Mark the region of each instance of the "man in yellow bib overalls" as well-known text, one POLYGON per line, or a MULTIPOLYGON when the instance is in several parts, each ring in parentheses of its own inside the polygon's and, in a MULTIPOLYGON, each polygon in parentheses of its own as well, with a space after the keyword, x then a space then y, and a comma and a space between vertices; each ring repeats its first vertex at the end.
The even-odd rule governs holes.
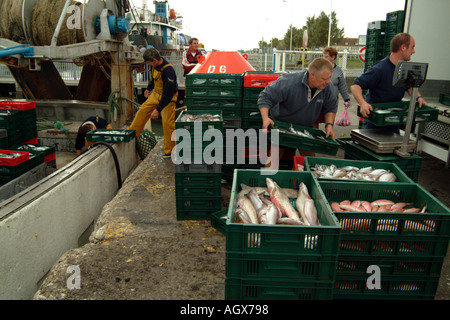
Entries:
POLYGON ((145 125, 149 118, 156 119, 161 115, 162 119, 163 132, 164 136, 164 153, 163 158, 170 158, 172 150, 176 143, 170 138, 175 129, 175 114, 176 104, 178 97, 178 86, 176 74, 173 67, 166 59, 162 58, 158 50, 151 48, 144 51, 144 61, 151 66, 151 76, 149 84, 144 94, 147 99, 141 106, 134 119, 131 125, 128 129, 136 131, 136 135, 138 138, 141 134, 145 125))

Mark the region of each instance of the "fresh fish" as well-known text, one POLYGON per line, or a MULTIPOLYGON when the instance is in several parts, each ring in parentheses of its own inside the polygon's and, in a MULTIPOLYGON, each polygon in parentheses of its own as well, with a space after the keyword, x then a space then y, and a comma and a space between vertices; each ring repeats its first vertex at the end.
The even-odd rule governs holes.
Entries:
POLYGON ((352 206, 359 207, 361 206, 361 201, 359 200, 354 200, 351 204, 352 206))
POLYGON ((295 203, 296 208, 302 220, 304 220, 305 215, 304 214, 304 207, 306 200, 311 199, 306 185, 302 182, 301 182, 299 187, 298 196, 295 203))
POLYGON ((349 200, 344 200, 340 202, 341 207, 343 205, 350 205, 351 203, 351 201, 349 200))
POLYGON ((350 204, 349 205, 345 204, 344 205, 340 205, 341 208, 346 211, 357 212, 361 212, 361 209, 360 208, 350 204))
POLYGON ((375 169, 370 166, 362 168, 361 169, 355 166, 349 166, 338 167, 334 164, 329 165, 321 164, 315 164, 315 166, 311 169, 315 174, 318 178, 333 179, 360 180, 371 181, 389 182, 393 182, 397 181, 397 177, 389 171, 384 169, 375 169))
POLYGON ((304 205, 304 212, 303 221, 305 225, 319 226, 320 224, 318 217, 316 208, 314 202, 315 201, 311 199, 307 199, 304 205))
POLYGON ((378 177, 388 172, 386 171, 388 170, 382 169, 376 169, 368 173, 369 174, 372 176, 374 176, 378 177))
POLYGON ((266 178, 266 183, 268 188, 270 200, 276 205, 282 214, 291 218, 298 220, 300 220, 299 214, 294 208, 289 200, 288 196, 282 192, 280 188, 277 183, 270 178, 266 178))
POLYGON ((365 201, 361 201, 361 204, 367 212, 372 212, 372 207, 370 203, 371 202, 365 201))
POLYGON ((240 208, 237 208, 236 211, 236 218, 235 216, 236 223, 252 224, 252 222, 250 218, 246 212, 240 208))
POLYGON ((427 204, 426 202, 425 204, 421 211, 419 212, 423 213, 426 213, 428 209, 427 204))
POLYGON ((277 220, 277 224, 288 225, 303 225, 303 223, 301 221, 297 220, 287 217, 282 217, 277 220))
POLYGON ((393 204, 391 208, 391 209, 395 209, 398 208, 402 209, 406 207, 415 204, 413 203, 400 202, 393 204))
POLYGON ((274 203, 267 199, 263 198, 262 200, 265 205, 265 222, 261 222, 261 223, 270 224, 276 224, 279 218, 281 218, 281 214, 279 210, 274 203))
POLYGON ((395 182, 397 181, 397 177, 391 172, 387 172, 379 176, 378 181, 389 182, 395 182))
POLYGON ((200 114, 196 115, 190 114, 186 114, 181 117, 180 122, 184 122, 203 121, 222 121, 221 116, 217 114, 214 115, 209 113, 204 113, 206 114, 200 114))
POLYGON ((383 199, 379 199, 381 200, 378 200, 371 202, 372 207, 374 205, 382 206, 385 205, 394 205, 394 202, 389 200, 383 199))
POLYGON ((253 224, 257 224, 259 223, 256 210, 252 203, 246 196, 241 196, 243 197, 238 198, 237 204, 238 208, 240 208, 247 213, 248 216, 253 224))
POLYGON ((419 208, 407 208, 409 209, 405 209, 401 212, 408 213, 421 213, 421 209, 419 208))
POLYGON ((252 188, 248 194, 248 197, 252 203, 256 211, 260 210, 264 205, 259 195, 257 194, 256 189, 252 188))
POLYGON ((330 204, 332 210, 338 212, 343 211, 343 210, 337 202, 333 202, 332 204, 331 202, 331 206, 330 204))
MULTIPOLYGON (((264 194, 265 196, 269 196, 269 192, 267 187, 252 187, 248 186, 244 184, 241 184, 241 188, 242 190, 238 193, 238 197, 243 196, 248 194, 252 188, 254 188, 255 189, 257 194, 264 194)), ((293 189, 289 188, 279 188, 290 198, 297 198, 298 194, 298 190, 293 189)))
POLYGON ((353 166, 346 166, 339 168, 346 171, 357 171, 361 170, 357 167, 353 166))

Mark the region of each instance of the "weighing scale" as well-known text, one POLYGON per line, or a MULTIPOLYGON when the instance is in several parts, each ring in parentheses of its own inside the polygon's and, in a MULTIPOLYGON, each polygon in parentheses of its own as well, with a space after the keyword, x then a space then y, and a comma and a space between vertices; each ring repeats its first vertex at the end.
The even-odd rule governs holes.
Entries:
POLYGON ((403 158, 411 157, 409 152, 414 152, 416 146, 415 142, 409 139, 413 122, 418 88, 424 83, 426 76, 428 67, 428 63, 418 63, 414 62, 400 61, 396 66, 392 84, 396 87, 402 87, 413 88, 410 101, 404 135, 402 136, 398 134, 384 131, 384 129, 364 129, 352 130, 351 136, 353 140, 359 143, 369 149, 377 153, 394 153, 403 158))
MULTIPOLYGON (((395 152, 403 142, 403 137, 399 134, 381 129, 354 129, 351 133, 352 140, 369 149, 376 153, 381 154, 391 154, 395 152)), ((416 144, 413 140, 409 140, 407 148, 407 152, 415 152, 416 144)))

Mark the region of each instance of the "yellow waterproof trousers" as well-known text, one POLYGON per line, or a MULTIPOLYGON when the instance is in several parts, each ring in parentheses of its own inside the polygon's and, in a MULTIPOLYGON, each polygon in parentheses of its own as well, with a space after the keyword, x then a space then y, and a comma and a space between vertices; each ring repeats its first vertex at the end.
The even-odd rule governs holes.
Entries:
MULTIPOLYGON (((162 95, 163 83, 160 72, 154 70, 153 73, 154 85, 154 89, 146 101, 142 104, 131 125, 128 129, 136 131, 136 135, 138 138, 141 134, 145 125, 150 118, 152 113, 158 105, 162 95)), ((170 103, 165 107, 163 109, 161 113, 162 122, 164 138, 164 154, 170 154, 175 145, 175 141, 172 141, 171 137, 175 129, 175 114, 176 104, 178 97, 178 92, 174 94, 174 95, 170 103)))

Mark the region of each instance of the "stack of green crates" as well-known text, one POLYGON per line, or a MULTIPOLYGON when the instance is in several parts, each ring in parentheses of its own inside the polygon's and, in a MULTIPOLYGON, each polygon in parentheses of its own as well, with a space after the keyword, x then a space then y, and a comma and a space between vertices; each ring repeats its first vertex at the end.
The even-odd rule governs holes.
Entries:
POLYGON ((225 128, 240 128, 242 121, 242 94, 243 74, 213 74, 191 73, 186 76, 186 103, 188 111, 196 111, 211 110, 222 111, 225 128))
MULTIPOLYGON (((214 163, 210 164, 208 159, 204 157, 209 155, 216 157, 214 141, 203 141, 208 140, 205 135, 209 129, 214 129, 220 131, 220 139, 222 139, 224 125, 221 111, 214 110, 194 111, 188 110, 181 113, 175 122, 176 145, 173 151, 173 155, 175 163, 175 187, 177 220, 209 220, 211 214, 222 209, 221 184, 222 165, 214 163), (211 114, 216 116, 220 116, 220 121, 182 121, 184 116, 198 116, 203 114, 211 114), (214 151, 209 153, 207 149, 214 151)), ((222 140, 219 145, 222 146, 222 140)))
POLYGON ((384 47, 384 56, 388 56, 390 53, 390 43, 393 37, 397 34, 403 32, 404 18, 404 11, 400 10, 401 11, 398 11, 387 13, 386 18, 385 40, 384 47))
POLYGON ((2 130, 2 134, 0 136, 0 149, 9 149, 20 145, 22 142, 20 130, 21 126, 20 121, 20 115, 19 111, 9 110, 0 110, 0 129, 2 130))
POLYGON ((366 40, 365 66, 364 71, 367 71, 376 62, 386 57, 390 54, 390 43, 393 37, 398 33, 403 32, 404 16, 404 11, 398 11, 387 13, 386 20, 382 20, 371 22, 368 25, 366 40))
POLYGON ((384 51, 385 35, 386 21, 375 21, 369 23, 368 26, 366 40, 365 65, 364 71, 366 71, 376 62, 384 58, 384 51))
POLYGON ((19 134, 20 140, 19 144, 24 143, 37 143, 37 136, 38 138, 37 127, 36 103, 32 101, 12 101, 6 100, 4 101, 0 101, 0 110, 7 111, 17 111, 19 114, 20 121, 19 130, 19 134))
MULTIPOLYGON (((340 226, 335 216, 333 216, 316 179, 311 172, 281 171, 272 171, 270 175, 262 175, 260 170, 235 170, 230 201, 226 223, 222 230, 226 235, 226 256, 225 299, 242 300, 329 300, 333 298, 333 288, 335 279, 340 231, 340 226), (298 189, 301 181, 305 184, 316 206, 321 226, 250 224, 236 223, 236 205, 242 185, 253 187, 265 187, 268 176, 284 188, 298 189)), ((292 203, 296 200, 290 199, 292 203)))
POLYGON ((413 207, 420 208, 427 207, 426 213, 379 212, 333 212, 341 226, 341 230, 336 277, 334 288, 334 299, 434 299, 437 289, 443 264, 447 251, 450 235, 450 210, 421 186, 413 183, 393 183, 320 181, 319 184, 329 204, 346 200, 354 201, 358 200, 371 202, 377 200, 386 199, 396 203, 401 202, 412 203, 413 207), (374 279, 378 280, 379 288, 370 288, 377 283, 374 279))

